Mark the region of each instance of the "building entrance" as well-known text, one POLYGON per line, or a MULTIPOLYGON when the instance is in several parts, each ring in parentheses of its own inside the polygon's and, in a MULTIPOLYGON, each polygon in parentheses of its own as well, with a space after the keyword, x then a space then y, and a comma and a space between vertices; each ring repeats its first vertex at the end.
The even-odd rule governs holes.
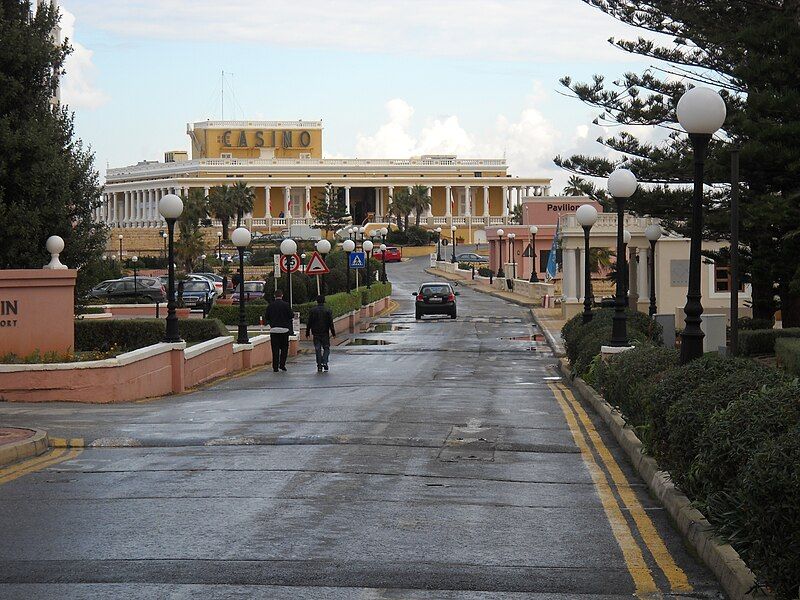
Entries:
POLYGON ((351 188, 350 193, 351 212, 353 219, 353 224, 359 226, 367 222, 374 221, 374 217, 376 193, 375 188, 351 188))

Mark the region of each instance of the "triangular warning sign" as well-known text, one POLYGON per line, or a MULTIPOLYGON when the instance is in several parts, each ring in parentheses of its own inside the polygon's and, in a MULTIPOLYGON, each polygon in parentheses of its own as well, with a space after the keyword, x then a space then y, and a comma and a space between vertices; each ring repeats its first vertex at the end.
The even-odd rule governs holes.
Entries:
POLYGON ((305 270, 306 275, 321 275, 329 273, 330 271, 321 255, 316 251, 314 251, 305 270))
POLYGON ((527 257, 530 258, 533 254, 532 248, 530 242, 526 247, 522 255, 523 257, 527 257))

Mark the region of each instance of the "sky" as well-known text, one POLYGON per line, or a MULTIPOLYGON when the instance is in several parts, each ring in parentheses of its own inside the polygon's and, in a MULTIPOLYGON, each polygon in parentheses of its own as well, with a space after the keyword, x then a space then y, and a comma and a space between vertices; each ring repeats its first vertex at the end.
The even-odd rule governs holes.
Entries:
POLYGON ((423 154, 455 154, 464 158, 507 158, 511 175, 553 178, 553 192, 561 190, 569 174, 554 166, 553 156, 578 153, 609 154, 595 139, 608 132, 591 123, 598 112, 567 96, 558 79, 566 75, 585 82, 598 72, 612 80, 627 71, 640 71, 649 64, 608 44, 608 37, 634 38, 642 34, 578 0, 225 0, 60 0, 63 33, 74 47, 62 85, 62 99, 75 113, 77 135, 92 148, 102 178, 107 167, 131 165, 141 160, 162 160, 165 150, 189 149, 186 123, 223 117, 221 89, 224 89, 224 119, 270 120, 323 119, 325 157, 400 158, 423 154))

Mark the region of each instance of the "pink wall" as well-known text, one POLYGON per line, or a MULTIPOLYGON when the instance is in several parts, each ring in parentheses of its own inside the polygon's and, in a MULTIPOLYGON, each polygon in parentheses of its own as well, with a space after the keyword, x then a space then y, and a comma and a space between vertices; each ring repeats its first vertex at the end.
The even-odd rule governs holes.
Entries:
POLYGON ((66 353, 74 349, 74 288, 77 271, 72 270, 21 269, 0 271, 0 354, 13 353, 19 356, 27 356, 36 351, 66 353))
POLYGON ((226 375, 234 370, 232 357, 233 337, 226 344, 194 356, 185 359, 183 384, 185 388, 190 388, 219 377, 226 375))

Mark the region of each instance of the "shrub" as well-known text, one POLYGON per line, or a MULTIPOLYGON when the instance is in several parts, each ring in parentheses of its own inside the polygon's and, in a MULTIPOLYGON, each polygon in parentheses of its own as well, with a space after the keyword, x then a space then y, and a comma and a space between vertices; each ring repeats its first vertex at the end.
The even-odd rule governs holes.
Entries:
POLYGON ((800 591, 800 486, 800 426, 795 426, 792 430, 772 439, 768 439, 757 449, 740 474, 735 484, 736 492, 730 504, 737 507, 734 513, 726 517, 717 527, 717 532, 730 542, 757 576, 771 587, 777 600, 789 600, 797 598, 800 591))
MULTIPOLYGON (((787 383, 734 398, 728 406, 712 414, 696 442, 697 455, 686 478, 686 490, 704 506, 710 504, 720 510, 738 475, 759 446, 769 439, 788 431, 800 423, 800 385, 796 382, 787 383)), ((734 506, 727 506, 723 512, 734 509, 734 506)))
POLYGON ((789 373, 795 376, 800 376, 800 339, 788 338, 780 338, 776 340, 775 351, 778 363, 781 367, 789 373))
POLYGON ((627 422, 635 428, 639 428, 645 425, 647 399, 653 385, 653 381, 666 372, 678 366, 678 354, 675 350, 646 344, 642 344, 632 350, 611 357, 607 360, 598 362, 595 372, 597 386, 608 403, 622 412, 627 422))
POLYGON ((742 317, 737 320, 739 330, 748 330, 771 329, 774 324, 772 319, 742 317))
POLYGON ((410 225, 406 231, 407 239, 407 244, 411 246, 423 246, 431 244, 431 233, 426 229, 422 227, 414 225, 410 225))
POLYGON ((670 372, 655 386, 649 399, 650 423, 648 446, 664 468, 670 471, 676 484, 683 487, 690 466, 698 451, 697 445, 699 437, 714 411, 725 407, 732 401, 743 395, 775 382, 779 374, 776 370, 747 359, 722 357, 716 354, 708 354, 670 372))
MULTIPOLYGON (((80 351, 96 351, 107 352, 114 348, 129 351, 155 344, 163 341, 166 325, 163 319, 111 319, 107 320, 75 320, 75 350, 80 351)), ((189 342, 197 342, 228 334, 221 322, 210 319, 205 320, 193 319, 179 319, 179 330, 182 337, 189 342)))
POLYGON ((739 333, 739 351, 742 356, 750 356, 762 354, 773 354, 775 351, 775 345, 776 339, 786 337, 800 337, 800 328, 787 328, 785 329, 768 329, 746 330, 739 333))
MULTIPOLYGON (((225 325, 237 325, 239 321, 239 306, 237 302, 231 305, 221 305, 215 304, 209 312, 207 316, 211 319, 218 319, 225 325)), ((246 323, 251 326, 255 326, 260 324, 260 318, 264 315, 266 308, 266 303, 262 302, 258 303, 254 301, 245 303, 245 307, 246 323)))
POLYGON ((488 277, 493 276, 493 272, 490 268, 486 267, 480 267, 478 270, 478 274, 483 277, 488 277))
POLYGON ((365 306, 392 294, 392 288, 391 283, 378 283, 374 283, 368 288, 364 288, 361 290, 362 296, 362 305, 365 306))
POLYGON ((474 265, 470 263, 460 262, 458 264, 458 268, 462 270, 471 271, 474 267, 474 265))

